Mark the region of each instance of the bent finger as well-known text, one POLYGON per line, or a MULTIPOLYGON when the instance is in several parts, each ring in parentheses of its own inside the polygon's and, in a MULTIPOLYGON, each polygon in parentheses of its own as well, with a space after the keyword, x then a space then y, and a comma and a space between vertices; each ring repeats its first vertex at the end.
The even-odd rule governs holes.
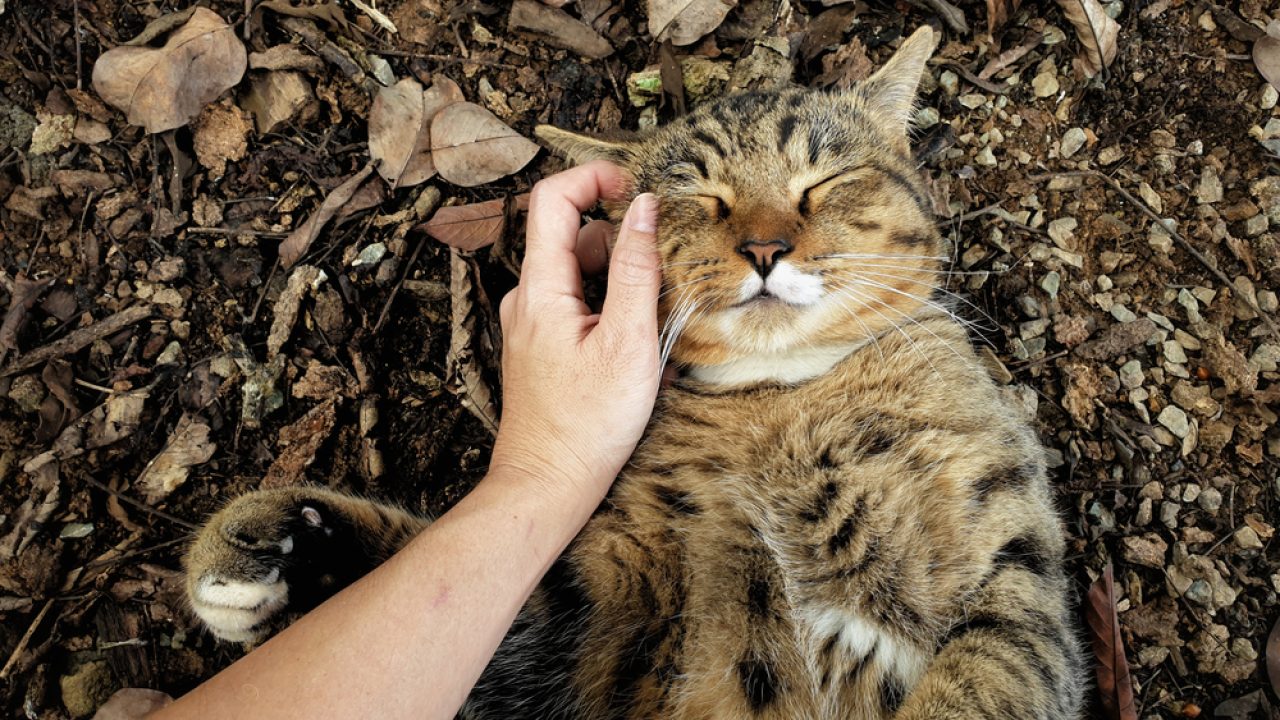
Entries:
POLYGON ((614 226, 606 220, 593 220, 583 227, 578 234, 578 240, 575 252, 582 272, 589 275, 599 274, 604 271, 608 264, 609 248, 614 236, 614 226))

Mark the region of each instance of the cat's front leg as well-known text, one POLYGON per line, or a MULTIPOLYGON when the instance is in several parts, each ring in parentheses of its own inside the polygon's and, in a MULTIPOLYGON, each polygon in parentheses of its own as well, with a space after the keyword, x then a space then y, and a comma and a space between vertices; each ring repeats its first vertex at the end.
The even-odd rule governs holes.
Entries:
POLYGON ((218 639, 237 642, 251 642, 264 639, 385 561, 429 523, 397 508, 319 488, 301 487, 254 491, 232 501, 201 527, 183 559, 188 599, 195 614, 218 639))

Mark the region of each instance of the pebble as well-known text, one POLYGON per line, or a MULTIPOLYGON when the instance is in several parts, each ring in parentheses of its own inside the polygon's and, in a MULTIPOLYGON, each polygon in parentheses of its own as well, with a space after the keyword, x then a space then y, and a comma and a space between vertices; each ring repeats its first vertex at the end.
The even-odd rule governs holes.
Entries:
POLYGON ((1112 145, 1101 150, 1098 155, 1098 160, 1101 165, 1112 165, 1125 157, 1125 152, 1117 145, 1112 145))
POLYGON ((1274 108, 1280 98, 1280 94, 1275 87, 1268 83, 1263 86, 1259 102, 1261 109, 1268 110, 1274 108))
POLYGON ((996 165, 997 161, 990 146, 986 146, 974 157, 974 163, 980 166, 992 167, 996 165))
POLYGON ((1143 201, 1147 203, 1154 212, 1158 213, 1163 212, 1163 204, 1161 196, 1155 192, 1148 182, 1143 181, 1138 188, 1139 195, 1143 201))
POLYGON ((1260 309, 1265 312, 1275 312, 1280 309, 1280 302, 1277 297, 1277 293, 1270 290, 1261 290, 1256 293, 1256 301, 1260 309))
POLYGON ((1184 349, 1188 350, 1197 351, 1201 350, 1202 345, 1199 339, 1180 329, 1174 329, 1174 338, 1184 349))
POLYGON ((979 93, 969 93, 960 96, 958 99, 959 103, 966 108, 972 110, 979 108, 986 104, 988 100, 986 96, 979 93))
POLYGON ((1136 314, 1120 303, 1116 303, 1110 307, 1110 313, 1115 320, 1122 323, 1134 322, 1137 318, 1136 314))
POLYGON ((1051 299, 1056 299, 1060 288, 1061 279, 1059 273, 1055 271, 1050 271, 1041 279, 1040 287, 1049 295, 1051 299))
POLYGON ((1213 597, 1211 585, 1205 580, 1195 580, 1187 589, 1184 595, 1188 600, 1207 607, 1211 606, 1213 597))
POLYGON ((1178 523, 1178 514, 1181 508, 1178 503, 1170 501, 1165 501, 1161 503, 1160 512, 1160 521, 1168 528, 1173 529, 1177 527, 1178 523))
POLYGON ((1140 501, 1134 522, 1139 526, 1145 526, 1150 524, 1153 516, 1153 501, 1149 498, 1145 498, 1140 501))
POLYGON ((383 242, 378 242, 370 245, 363 249, 352 262, 352 267, 357 267, 376 264, 384 257, 387 251, 387 247, 383 242))
POLYGON ((1165 218, 1161 223, 1152 222, 1148 231, 1148 244, 1154 249, 1166 254, 1170 253, 1173 248, 1173 240, 1169 229, 1177 226, 1172 219, 1165 218))
POLYGON ((1058 247, 1067 250, 1072 250, 1073 246, 1074 232, 1078 226, 1078 221, 1073 217, 1064 217, 1052 221, 1048 224, 1047 231, 1050 238, 1058 247))
POLYGON ((1187 357, 1181 345, 1175 340, 1167 340, 1162 343, 1162 351, 1165 358, 1168 362, 1181 364, 1187 362, 1187 357))
POLYGON ((1122 365, 1119 371, 1120 382, 1127 388, 1133 389, 1141 386, 1145 379, 1140 360, 1133 359, 1122 365))
POLYGON ((1060 146, 1060 153, 1063 158, 1069 158, 1081 149, 1087 140, 1087 136, 1085 132, 1082 128, 1075 127, 1068 130, 1063 135, 1060 146))
POLYGON ((1246 220, 1244 227, 1245 235, 1249 237, 1257 237, 1268 230, 1269 218, 1263 215, 1256 215, 1246 220))
POLYGON ((915 118, 915 125, 921 129, 926 129, 937 125, 940 121, 940 113, 936 108, 930 107, 924 107, 917 112, 915 118))
POLYGON ((1237 529, 1233 535, 1236 545, 1243 550, 1254 550, 1263 548, 1263 543, 1255 530, 1251 527, 1247 525, 1242 525, 1237 529))
POLYGON ((1159 569, 1163 567, 1168 544, 1155 533, 1149 533, 1140 537, 1129 536, 1122 539, 1122 556, 1126 561, 1152 568, 1159 569))
POLYGON ((1186 414, 1183 410, 1174 405, 1168 405, 1158 414, 1157 421, 1172 433, 1179 438, 1185 438, 1190 431, 1190 424, 1186 414))
POLYGON ((944 70, 939 77, 939 84, 947 95, 954 96, 958 93, 958 88, 959 78, 957 74, 949 70, 944 70))
POLYGON ((1060 88, 1056 73, 1042 73, 1035 76, 1032 81, 1032 85, 1035 96, 1039 98, 1043 98, 1050 97, 1058 93, 1060 88))
POLYGON ((1108 292, 1113 289, 1114 284, 1110 277, 1106 275, 1100 275, 1096 280, 1096 284, 1100 292, 1108 292))
POLYGON ((1178 304, 1184 308, 1189 322, 1194 325, 1203 321, 1198 309, 1199 305, 1197 300, 1193 294, 1184 287, 1178 291, 1177 300, 1178 304))
POLYGON ((1196 501, 1202 491, 1201 486, 1195 483, 1189 483, 1183 488, 1182 495, 1182 501, 1185 503, 1190 503, 1196 501))
POLYGON ((1212 488, 1205 488, 1196 499, 1196 501, 1200 508, 1209 514, 1214 515, 1220 510, 1223 500, 1222 494, 1219 490, 1212 488))
POLYGON ((1205 204, 1222 201, 1224 192, 1223 186, 1215 168, 1210 165, 1205 165, 1202 170, 1200 181, 1196 189, 1195 194, 1200 203, 1205 204))

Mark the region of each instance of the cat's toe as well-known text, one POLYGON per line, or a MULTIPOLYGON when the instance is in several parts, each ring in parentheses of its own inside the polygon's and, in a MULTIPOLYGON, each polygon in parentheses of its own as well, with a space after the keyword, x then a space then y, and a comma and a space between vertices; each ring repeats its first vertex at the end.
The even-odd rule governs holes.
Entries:
POLYGON ((210 571, 192 582, 189 593, 194 611, 216 637, 225 641, 246 642, 255 640, 265 633, 269 621, 288 605, 289 589, 278 568, 273 568, 264 575, 252 580, 230 577, 210 571))

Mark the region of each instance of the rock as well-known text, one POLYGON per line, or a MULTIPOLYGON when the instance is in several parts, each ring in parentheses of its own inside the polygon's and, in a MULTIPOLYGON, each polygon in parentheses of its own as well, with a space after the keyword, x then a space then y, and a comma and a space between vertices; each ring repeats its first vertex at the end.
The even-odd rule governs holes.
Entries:
POLYGON ((1280 310, 1280 302, 1277 297, 1277 293, 1270 290, 1259 290, 1256 295, 1256 301, 1261 311, 1269 313, 1274 313, 1280 310))
POLYGON ((271 132, 295 116, 314 102, 311 86, 302 74, 294 71, 273 71, 263 74, 251 74, 250 88, 240 101, 244 108, 253 114, 259 135, 271 132))
POLYGON ((1175 405, 1167 405, 1159 414, 1157 418, 1158 422, 1179 438, 1185 438, 1190 431, 1190 426, 1189 421, 1184 411, 1175 405))
POLYGON ((1223 186, 1215 168, 1211 165, 1205 165, 1202 169, 1200 181, 1195 191, 1196 199, 1203 204, 1220 202, 1223 198, 1223 186))
POLYGON ((1267 110, 1274 108, 1280 98, 1280 94, 1274 86, 1269 83, 1264 85, 1260 94, 1259 103, 1260 109, 1267 110))
POLYGON ((1116 303, 1110 308, 1110 313, 1115 320, 1122 323, 1132 323, 1138 319, 1135 313, 1134 313, 1122 304, 1116 303))
POLYGON ((1227 700, 1217 705, 1213 711, 1213 716, 1217 718, 1230 718, 1234 720, 1245 720, 1256 717, 1260 709, 1263 695, 1263 690, 1257 690, 1251 693, 1235 698, 1227 700))
POLYGON ((1212 515, 1216 515, 1222 505, 1223 500, 1222 493, 1218 490, 1214 488, 1205 488, 1196 499, 1197 504, 1206 512, 1212 515))
POLYGON ((86 717, 93 713, 110 698, 118 687, 107 662, 99 660, 86 663, 70 674, 62 676, 59 681, 63 705, 72 717, 86 717))
POLYGON ((939 77, 939 84, 947 95, 954 96, 958 93, 959 83, 959 78, 957 74, 949 70, 944 70, 939 77))
POLYGON ((930 107, 923 107, 916 113, 914 123, 917 128, 922 129, 927 129, 937 125, 940 121, 940 113, 936 108, 930 107))
POLYGON ((990 146, 987 146, 977 153, 974 159, 974 163, 980 166, 989 167, 993 167, 997 165, 997 161, 990 146))
POLYGON ((8 397, 17 404, 22 411, 29 413, 33 413, 39 410, 46 395, 44 384, 36 375, 20 375, 14 379, 9 390, 8 397))
POLYGON ((1243 550, 1256 550, 1263 548, 1263 543, 1254 529, 1247 525, 1242 525, 1237 529, 1233 535, 1236 545, 1243 550))
POLYGON ((1167 255, 1173 250, 1173 240, 1170 230, 1176 228, 1176 221, 1170 218, 1165 218, 1160 223, 1152 222, 1148 230, 1148 245, 1159 252, 1167 255))
POLYGON ((1140 537, 1129 536, 1122 539, 1122 556, 1126 561, 1147 567, 1158 569, 1163 568, 1168 544, 1155 533, 1148 533, 1140 537))
POLYGON ((958 102, 964 107, 971 110, 979 108, 986 104, 988 100, 986 96, 978 93, 971 93, 962 95, 958 98, 958 102))
POLYGON ((1173 529, 1177 527, 1178 523, 1178 515, 1181 508, 1178 503, 1170 501, 1164 501, 1160 507, 1160 521, 1168 528, 1173 529))
POLYGON ((1060 88, 1056 74, 1048 72, 1036 75, 1033 79, 1032 84, 1034 93, 1037 98, 1045 98, 1057 94, 1060 88))
POLYGON ((1066 250, 1074 250, 1074 232, 1078 226, 1078 221, 1073 217, 1065 217, 1051 221, 1047 228, 1047 232, 1051 240, 1059 247, 1066 250))
POLYGON ((1159 213, 1163 212, 1163 204, 1161 196, 1155 192, 1149 183, 1144 181, 1139 184, 1138 191, 1139 195, 1143 201, 1147 203, 1154 212, 1159 213))
POLYGON ((1187 357, 1181 345, 1175 340, 1167 340, 1162 343, 1162 352, 1166 361, 1173 363, 1187 363, 1187 357))
POLYGON ((1060 283, 1061 279, 1059 273, 1055 271, 1050 271, 1041 279, 1040 287, 1049 295, 1051 299, 1056 299, 1060 288, 1060 283))
POLYGON ((1087 136, 1085 132, 1082 128, 1075 127, 1070 129, 1065 132, 1061 140, 1060 147, 1060 153, 1062 157, 1069 158, 1081 149, 1087 141, 1087 136))
POLYGON ((1190 601, 1205 606, 1211 605, 1212 601, 1212 591, 1210 585, 1204 580, 1195 580, 1183 595, 1190 601))
POLYGON ((1145 378, 1143 373, 1140 361, 1133 359, 1122 365, 1119 371, 1119 375, 1122 385, 1130 389, 1136 388, 1141 386, 1145 378))
POLYGON ((1101 150, 1098 154, 1098 159, 1099 163, 1105 166, 1114 164, 1122 159, 1126 156, 1126 152, 1118 145, 1111 145, 1101 150))

